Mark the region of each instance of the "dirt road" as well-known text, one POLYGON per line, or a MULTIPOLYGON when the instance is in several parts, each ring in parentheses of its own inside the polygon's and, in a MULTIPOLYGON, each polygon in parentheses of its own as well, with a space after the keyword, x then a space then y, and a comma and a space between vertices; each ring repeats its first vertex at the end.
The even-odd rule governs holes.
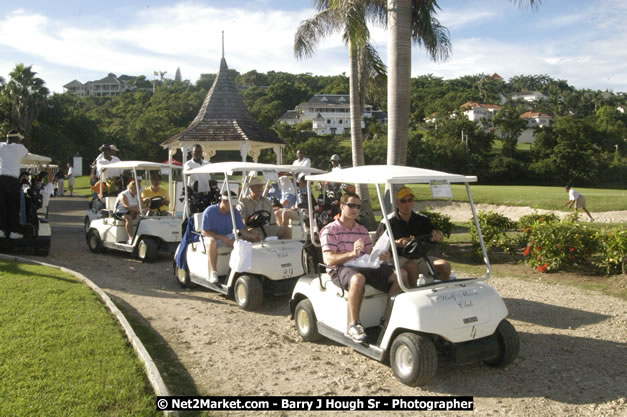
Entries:
MULTIPOLYGON (((433 382, 424 388, 407 387, 396 381, 390 368, 332 342, 312 343, 302 342, 288 316, 287 297, 268 299, 260 313, 250 313, 239 309, 233 301, 205 290, 183 290, 173 278, 171 262, 168 258, 152 264, 144 264, 118 253, 91 254, 85 243, 82 220, 87 208, 87 199, 65 197, 53 199, 50 208, 53 233, 52 247, 48 262, 74 269, 88 277, 106 291, 115 302, 143 317, 162 337, 181 362, 203 395, 473 395, 475 399, 474 415, 485 416, 627 416, 626 394, 627 390, 627 305, 622 300, 577 289, 505 278, 494 279, 490 282, 504 298, 510 313, 510 319, 520 333, 521 347, 519 358, 505 370, 496 370, 480 365, 457 367, 442 363, 433 382)), ((269 413, 265 415, 303 415, 307 413, 269 413)), ((368 416, 391 415, 396 413, 369 412, 368 416)), ((170 364, 156 363, 166 373, 170 364)), ((357 415, 362 413, 342 412, 341 415, 357 415)), ((324 416, 341 414, 325 411, 324 416)), ((431 412, 433 416, 451 414, 431 412)))

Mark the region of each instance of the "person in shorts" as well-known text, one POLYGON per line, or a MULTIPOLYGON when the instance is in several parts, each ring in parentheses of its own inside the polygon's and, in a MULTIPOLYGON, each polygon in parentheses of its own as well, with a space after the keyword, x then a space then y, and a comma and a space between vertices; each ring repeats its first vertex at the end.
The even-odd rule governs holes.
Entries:
MULTIPOLYGON (((209 283, 218 283, 217 262, 218 255, 217 252, 218 247, 233 247, 235 240, 233 223, 230 211, 231 198, 236 200, 237 196, 234 192, 222 191, 220 203, 208 206, 203 213, 202 224, 202 233, 207 239, 207 247, 209 270, 209 283)), ((235 229, 240 233, 241 237, 252 242, 259 241, 259 237, 254 233, 247 231, 239 211, 235 209, 234 213, 235 221, 235 229)))
MULTIPOLYGON (((322 230, 320 236, 323 255, 326 264, 335 268, 327 270, 333 281, 348 291, 348 302, 350 323, 347 335, 360 344, 366 340, 366 333, 359 320, 361 304, 363 299, 366 283, 381 291, 394 295, 400 292, 394 267, 385 262, 389 260, 389 253, 383 254, 381 258, 384 262, 377 268, 362 268, 343 265, 348 262, 372 251, 373 246, 366 228, 355 221, 360 212, 361 204, 359 195, 347 191, 340 200, 340 217, 327 225, 322 230)), ((407 273, 401 268, 402 279, 406 283, 407 273)))
MULTIPOLYGON (((396 197, 396 212, 389 215, 389 220, 395 240, 396 246, 398 250, 402 250, 414 237, 429 234, 431 235, 430 242, 441 242, 444 236, 442 232, 436 229, 428 217, 413 210, 415 199, 414 195, 411 189, 407 187, 403 187, 398 190, 396 197)), ((423 274, 427 275, 430 273, 426 262, 422 257, 414 260, 399 256, 400 266, 406 270, 408 274, 408 279, 410 286, 416 286, 419 274, 423 274)), ((433 257, 429 257, 437 273, 440 280, 445 281, 450 279, 451 271, 451 266, 448 261, 433 257)), ((375 237, 375 241, 386 232, 386 224, 382 221, 379 225, 375 237)))
POLYGON ((575 208, 575 214, 579 208, 581 209, 588 215, 590 223, 594 220, 590 213, 586 207, 586 200, 584 195, 571 188, 570 185, 566 185, 565 189, 569 194, 569 201, 561 207, 568 206, 569 209, 574 206, 575 208))

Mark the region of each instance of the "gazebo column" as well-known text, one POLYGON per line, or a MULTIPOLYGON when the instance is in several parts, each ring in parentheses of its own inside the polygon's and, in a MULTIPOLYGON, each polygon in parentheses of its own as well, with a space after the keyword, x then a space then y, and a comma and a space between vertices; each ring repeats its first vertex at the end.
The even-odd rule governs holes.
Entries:
POLYGON ((247 142, 242 142, 240 145, 240 154, 242 158, 242 162, 246 162, 247 160, 247 156, 250 151, 251 147, 249 143, 247 142))
POLYGON ((273 145, 273 150, 276 156, 276 163, 277 165, 281 165, 282 163, 282 154, 283 146, 279 145, 275 145, 274 147, 273 145))

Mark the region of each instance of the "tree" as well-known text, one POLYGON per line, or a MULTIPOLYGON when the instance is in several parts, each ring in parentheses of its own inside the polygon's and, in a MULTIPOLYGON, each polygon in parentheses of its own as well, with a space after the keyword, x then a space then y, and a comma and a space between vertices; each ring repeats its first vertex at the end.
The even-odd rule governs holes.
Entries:
POLYGON ((411 63, 411 40, 425 47, 431 59, 435 61, 447 59, 451 50, 451 46, 447 29, 434 17, 439 7, 436 0, 387 0, 387 25, 389 33, 388 52, 388 62, 390 70, 388 76, 388 147, 387 160, 388 164, 405 165, 407 150, 409 123, 410 95, 411 63))
POLYGON ((496 115, 494 119, 494 123, 499 129, 500 136, 503 142, 502 153, 505 156, 514 158, 518 139, 527 126, 527 121, 520 118, 521 110, 515 106, 509 105, 506 104, 496 115))
MULTIPOLYGON (((369 43, 369 32, 366 21, 367 15, 367 2, 355 0, 314 0, 315 6, 318 12, 314 17, 301 22, 296 32, 294 50, 297 58, 312 56, 316 46, 320 39, 334 32, 341 32, 349 50, 350 73, 349 84, 352 153, 353 159, 353 166, 360 166, 365 164, 361 123, 368 79, 372 73, 384 73, 384 67, 374 48, 369 43)), ((359 194, 365 211, 369 212, 368 227, 374 227, 375 223, 367 187, 364 183, 359 188, 359 194)))
POLYGON ((180 69, 180 67, 177 67, 177 69, 175 73, 174 81, 179 82, 183 81, 182 80, 182 77, 180 69))
POLYGON ((11 78, 4 89, 11 103, 11 116, 13 121, 19 128, 23 134, 26 147, 30 147, 31 143, 31 132, 33 124, 37 118, 40 110, 44 105, 49 92, 45 86, 45 82, 40 78, 36 77, 36 72, 32 71, 32 66, 26 66, 20 62, 10 74, 11 78))

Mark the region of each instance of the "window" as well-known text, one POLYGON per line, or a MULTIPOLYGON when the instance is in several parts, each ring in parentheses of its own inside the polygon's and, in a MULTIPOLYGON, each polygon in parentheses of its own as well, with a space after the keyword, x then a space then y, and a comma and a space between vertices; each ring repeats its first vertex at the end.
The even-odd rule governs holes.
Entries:
POLYGON ((339 119, 339 124, 342 124, 343 122, 343 120, 341 119, 339 119))
POLYGON ((331 120, 329 118, 327 121, 327 124, 331 124, 331 120))

